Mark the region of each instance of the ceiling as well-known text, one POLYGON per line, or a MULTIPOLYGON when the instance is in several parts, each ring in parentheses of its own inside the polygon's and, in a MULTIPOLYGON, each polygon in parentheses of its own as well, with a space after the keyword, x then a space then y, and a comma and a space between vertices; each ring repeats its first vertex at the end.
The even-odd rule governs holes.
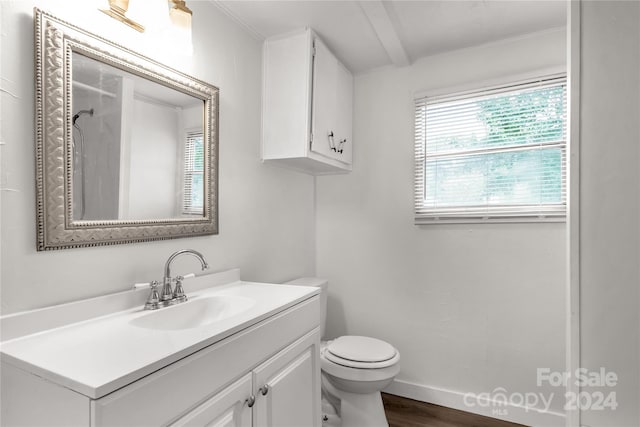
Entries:
POLYGON ((259 40, 308 26, 315 30, 341 61, 355 74, 388 65, 404 66, 422 57, 537 32, 564 27, 566 23, 566 2, 562 0, 545 0, 423 1, 384 1, 378 0, 356 1, 332 1, 318 0, 270 1, 211 0, 223 11, 242 25, 259 40))

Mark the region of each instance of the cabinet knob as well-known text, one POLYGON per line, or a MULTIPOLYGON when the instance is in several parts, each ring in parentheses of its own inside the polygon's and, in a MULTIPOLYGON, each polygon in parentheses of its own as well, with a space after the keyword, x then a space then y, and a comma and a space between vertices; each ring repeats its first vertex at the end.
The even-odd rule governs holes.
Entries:
POLYGON ((253 407, 255 403, 255 396, 252 395, 248 398, 247 398, 245 402, 249 408, 253 407))
POLYGON ((264 396, 265 394, 266 396, 269 391, 269 386, 270 385, 266 384, 261 387, 260 386, 259 392, 264 396))

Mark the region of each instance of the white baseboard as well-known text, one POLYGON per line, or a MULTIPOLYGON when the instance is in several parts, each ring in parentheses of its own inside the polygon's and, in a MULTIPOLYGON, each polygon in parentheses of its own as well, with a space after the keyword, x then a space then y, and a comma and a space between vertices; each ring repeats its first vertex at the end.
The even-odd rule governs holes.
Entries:
POLYGON ((544 427, 565 427, 565 414, 556 412, 547 411, 511 404, 501 404, 495 400, 483 405, 472 405, 465 404, 465 393, 417 384, 395 379, 383 392, 451 408, 463 411, 529 426, 544 427))

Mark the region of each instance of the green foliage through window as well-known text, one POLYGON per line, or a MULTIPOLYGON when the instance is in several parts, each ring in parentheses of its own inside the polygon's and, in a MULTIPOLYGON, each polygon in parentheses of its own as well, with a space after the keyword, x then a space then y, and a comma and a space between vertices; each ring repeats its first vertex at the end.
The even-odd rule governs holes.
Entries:
POLYGON ((481 216, 504 215, 564 215, 566 154, 566 81, 563 77, 456 97, 426 98, 416 100, 416 152, 418 167, 422 168, 417 180, 416 214, 420 215, 445 216, 449 213, 481 216))

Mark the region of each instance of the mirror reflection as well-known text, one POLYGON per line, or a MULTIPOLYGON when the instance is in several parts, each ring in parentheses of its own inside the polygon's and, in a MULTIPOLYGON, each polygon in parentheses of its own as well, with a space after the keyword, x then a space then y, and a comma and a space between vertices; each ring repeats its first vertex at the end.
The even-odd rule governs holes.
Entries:
POLYGON ((204 101, 156 82, 122 70, 73 51, 72 56, 72 136, 71 140, 73 221, 173 219, 171 218, 202 217, 204 213, 204 101))

